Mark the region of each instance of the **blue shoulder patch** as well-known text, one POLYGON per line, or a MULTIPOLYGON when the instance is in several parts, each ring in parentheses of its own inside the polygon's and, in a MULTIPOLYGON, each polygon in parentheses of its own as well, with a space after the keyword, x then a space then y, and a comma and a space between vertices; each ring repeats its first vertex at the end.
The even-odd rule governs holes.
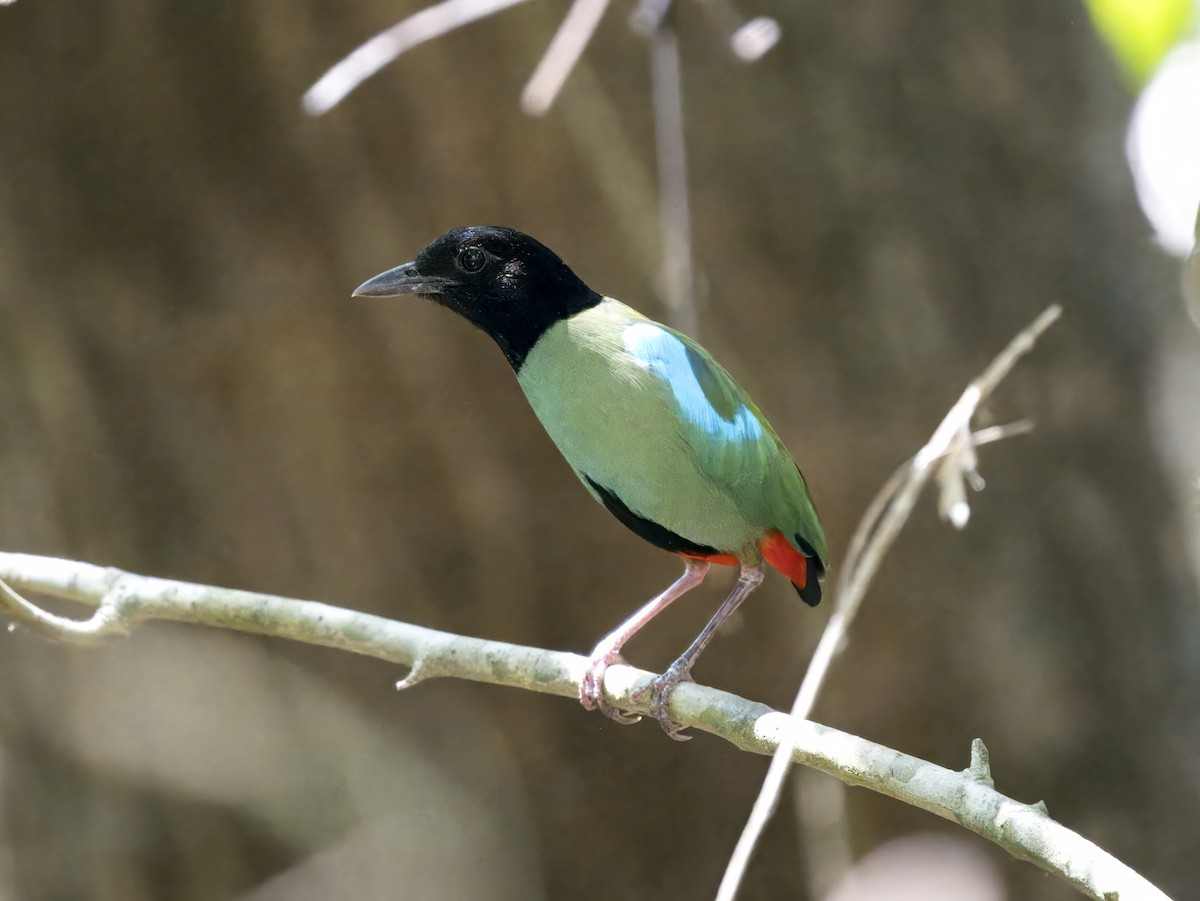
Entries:
POLYGON ((712 381, 722 376, 677 336, 654 323, 636 322, 622 329, 622 339, 627 351, 643 368, 657 376, 668 385, 685 418, 711 436, 728 441, 751 441, 763 437, 763 428, 757 417, 744 403, 729 404, 722 402, 728 397, 712 398, 701 383, 701 375, 712 389, 712 381))

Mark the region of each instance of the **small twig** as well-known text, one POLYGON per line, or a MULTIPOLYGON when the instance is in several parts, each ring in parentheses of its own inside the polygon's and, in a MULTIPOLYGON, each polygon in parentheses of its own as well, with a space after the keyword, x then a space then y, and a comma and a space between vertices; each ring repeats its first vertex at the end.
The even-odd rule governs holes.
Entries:
POLYGON ((575 0, 522 93, 520 103, 522 110, 529 115, 540 116, 548 111, 589 42, 599 24, 610 0, 575 0))
MULTIPOLYGON (((631 26, 650 41, 652 101, 655 118, 660 220, 663 239, 661 288, 671 325, 694 336, 697 325, 679 48, 671 20, 672 0, 640 0, 631 18, 631 26)), ((525 0, 447 0, 426 8, 371 38, 326 72, 303 96, 304 109, 315 117, 331 110, 359 85, 409 49, 525 0)), ((542 115, 549 109, 589 42, 610 0, 575 0, 522 93, 521 108, 530 115, 542 115)), ((772 42, 735 40, 734 46, 760 46, 763 53, 772 42)))
MULTIPOLYGON (((587 657, 455 635, 319 603, 142 576, 73 561, 22 554, 0 553, 0 580, 25 591, 76 601, 106 610, 107 624, 82 635, 75 622, 47 614, 12 591, 0 592, 0 610, 21 624, 67 642, 87 643, 142 622, 162 620, 214 626, 339 649, 413 667, 421 678, 454 677, 552 694, 575 700, 587 657)), ((968 770, 954 771, 849 734, 807 721, 798 721, 758 703, 696 683, 683 683, 671 697, 670 716, 683 725, 713 734, 748 752, 770 754, 786 743, 794 761, 832 775, 850 785, 863 786, 958 823, 1005 848, 1010 853, 1066 877, 1071 884, 1096 900, 1117 892, 1122 899, 1170 900, 1134 871, 1087 840, 1051 819, 1043 808, 1006 797, 981 780, 978 749, 968 770)), ((605 690, 611 704, 649 716, 649 686, 654 674, 619 664, 606 671, 605 690)))
POLYGON ((368 40, 331 68, 305 93, 302 101, 304 110, 314 117, 328 112, 367 79, 410 49, 465 25, 525 1, 521 0, 444 0, 412 15, 368 40))
MULTIPOLYGON (((855 533, 837 588, 835 609, 819 641, 790 712, 794 722, 808 719, 835 656, 840 650, 869 585, 913 509, 921 491, 939 464, 953 466, 963 464, 963 454, 955 453, 980 403, 988 396, 1022 356, 1033 348, 1038 337, 1062 314, 1059 305, 1052 305, 1012 340, 983 373, 973 381, 938 426, 927 444, 888 481, 871 505, 855 533)), ((743 878, 754 848, 777 805, 792 754, 785 739, 776 751, 750 815, 729 862, 717 894, 718 901, 732 901, 743 878)), ((955 500, 965 503, 965 496, 955 500)))
POLYGON ((659 16, 650 35, 652 97, 655 120, 656 152, 659 183, 660 220, 663 240, 662 287, 670 324, 684 333, 695 335, 698 323, 695 295, 680 57, 677 38, 671 22, 669 4, 655 4, 653 0, 640 4, 639 11, 648 19, 659 16))
POLYGON ((115 634, 125 634, 127 631, 117 604, 117 596, 111 589, 103 595, 93 615, 86 620, 74 620, 55 615, 31 603, 12 589, 6 582, 0 580, 0 610, 9 614, 12 619, 40 636, 51 640, 81 644, 100 643, 115 634))
MULTIPOLYGON (((842 576, 856 571, 860 564, 860 558, 871 537, 875 534, 880 520, 906 479, 912 471, 917 459, 915 455, 897 468, 877 493, 864 513, 852 538, 841 569, 842 576)), ((970 434, 971 445, 978 447, 1008 438, 1029 433, 1034 428, 1030 420, 1018 420, 1003 425, 984 428, 970 434)), ((840 597, 844 586, 840 585, 836 596, 840 597)))

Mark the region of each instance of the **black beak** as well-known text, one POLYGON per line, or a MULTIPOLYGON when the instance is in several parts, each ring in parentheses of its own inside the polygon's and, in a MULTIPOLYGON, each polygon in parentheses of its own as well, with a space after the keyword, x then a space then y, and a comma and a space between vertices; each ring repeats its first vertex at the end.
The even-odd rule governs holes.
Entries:
POLYGON ((357 297, 389 297, 407 294, 434 295, 442 293, 444 289, 452 284, 451 280, 441 277, 432 277, 422 276, 418 271, 414 262, 409 262, 384 272, 366 281, 354 290, 352 296, 357 297))

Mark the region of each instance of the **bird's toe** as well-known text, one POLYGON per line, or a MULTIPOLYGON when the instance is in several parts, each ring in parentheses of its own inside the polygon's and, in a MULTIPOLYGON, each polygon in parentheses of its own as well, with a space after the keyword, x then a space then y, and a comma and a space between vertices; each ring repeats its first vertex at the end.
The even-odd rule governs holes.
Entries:
POLYGON ((607 669, 610 665, 624 662, 619 654, 608 653, 594 655, 590 660, 580 683, 579 697, 582 705, 586 710, 599 709, 608 719, 626 726, 640 721, 641 717, 624 713, 609 703, 604 693, 604 677, 607 669))
POLYGON ((684 727, 671 718, 669 710, 671 696, 679 684, 684 681, 693 681, 684 660, 679 659, 661 675, 652 682, 650 688, 650 703, 653 714, 666 734, 675 741, 688 741, 692 736, 684 733, 684 727))

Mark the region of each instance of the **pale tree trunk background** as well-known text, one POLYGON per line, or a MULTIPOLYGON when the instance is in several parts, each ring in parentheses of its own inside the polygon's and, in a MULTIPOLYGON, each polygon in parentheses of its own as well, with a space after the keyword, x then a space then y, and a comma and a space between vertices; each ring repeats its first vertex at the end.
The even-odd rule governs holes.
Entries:
MULTIPOLYGON (((410 53, 321 120, 302 115, 298 97, 324 68, 417 3, 56 3, 22 0, 0 10, 0 547, 72 557, 158 575, 320 599, 468 634, 581 651, 676 574, 678 563, 627 534, 581 491, 528 410, 500 354, 477 332, 426 303, 349 301, 350 289, 454 225, 492 223, 516 226, 545 239, 591 284, 655 315, 658 244, 646 52, 614 7, 556 108, 542 121, 519 116, 515 101, 564 8, 529 3, 410 53)), ((988 484, 965 534, 952 534, 924 507, 890 560, 817 711, 818 719, 948 766, 965 767, 971 737, 987 740, 1000 790, 1035 801, 1181 898, 1200 884, 1200 611, 1184 530, 1196 507, 1152 424, 1169 388, 1158 376, 1167 335, 1186 369, 1198 366, 1171 264, 1152 246, 1123 169, 1122 130, 1130 100, 1079 5, 1036 2, 865 3, 778 5, 784 41, 755 67, 734 62, 696 4, 679 7, 702 339, 754 395, 798 457, 813 487, 837 557, 876 487, 924 438, 970 377, 1047 302, 1063 302, 1067 315, 991 405, 996 421, 1030 415, 1037 432, 981 453, 988 484)), ((703 897, 713 891, 766 764, 704 737, 679 747, 649 725, 623 730, 561 701, 450 681, 393 693, 397 671, 331 652, 181 628, 151 628, 99 652, 59 647, 17 633, 0 652, 0 898, 703 897)), ((787 703, 827 613, 804 609, 773 579, 705 657, 698 678, 777 705, 787 703)), ((751 868, 745 898, 808 897, 805 842, 785 804, 751 868)), ((910 832, 957 830, 887 799, 852 792, 845 827, 855 854, 910 832)), ((665 666, 717 607, 723 575, 630 646, 634 663, 665 666)), ((1067 888, 987 847, 1013 898, 1071 898, 1067 888)))

